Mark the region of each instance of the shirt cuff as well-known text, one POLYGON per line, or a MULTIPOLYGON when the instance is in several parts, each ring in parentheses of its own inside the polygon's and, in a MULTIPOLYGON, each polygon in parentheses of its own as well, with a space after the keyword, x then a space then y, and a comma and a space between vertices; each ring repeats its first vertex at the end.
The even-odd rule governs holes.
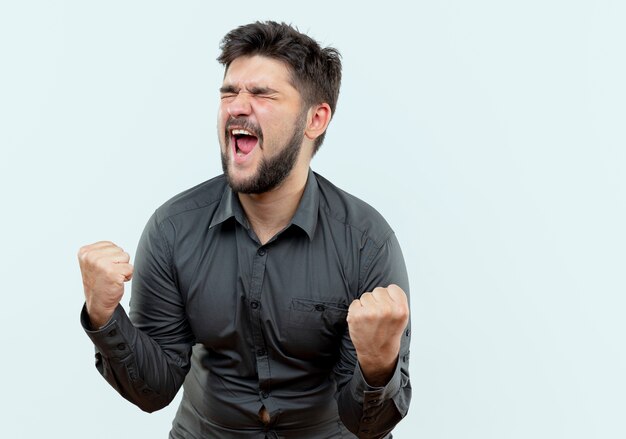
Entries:
POLYGON ((354 374, 350 384, 352 394, 354 399, 362 404, 364 409, 371 408, 381 405, 385 401, 391 399, 400 391, 401 385, 401 362, 399 358, 392 376, 388 383, 382 387, 374 387, 369 385, 366 381, 363 375, 358 362, 355 368, 354 374))
POLYGON ((97 351, 104 357, 109 358, 123 359, 131 353, 131 348, 128 341, 129 336, 134 328, 123 307, 118 305, 108 322, 102 327, 98 329, 92 329, 90 323, 89 316, 86 309, 86 305, 83 305, 80 317, 81 324, 84 330, 95 346, 97 351))

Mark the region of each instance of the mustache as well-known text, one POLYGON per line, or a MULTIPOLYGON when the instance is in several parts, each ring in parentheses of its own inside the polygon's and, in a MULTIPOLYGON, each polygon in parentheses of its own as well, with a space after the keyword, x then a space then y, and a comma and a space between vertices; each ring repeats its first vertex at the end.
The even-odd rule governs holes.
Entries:
POLYGON ((233 127, 240 128, 250 132, 259 139, 259 144, 262 144, 263 140, 263 135, 262 130, 260 126, 252 122, 246 118, 238 117, 236 118, 229 118, 226 123, 225 128, 225 138, 230 140, 230 132, 233 127))

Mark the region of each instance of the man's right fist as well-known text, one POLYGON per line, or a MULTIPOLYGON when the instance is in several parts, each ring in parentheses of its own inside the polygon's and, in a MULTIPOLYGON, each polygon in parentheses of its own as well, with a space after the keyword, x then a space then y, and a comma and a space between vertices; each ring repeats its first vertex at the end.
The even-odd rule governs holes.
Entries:
POLYGON ((81 271, 85 295, 87 312, 89 316, 92 328, 96 329, 106 324, 123 296, 124 290, 124 283, 132 278, 133 267, 130 263, 130 256, 121 248, 109 241, 103 241, 81 247, 78 253, 78 258, 81 271))

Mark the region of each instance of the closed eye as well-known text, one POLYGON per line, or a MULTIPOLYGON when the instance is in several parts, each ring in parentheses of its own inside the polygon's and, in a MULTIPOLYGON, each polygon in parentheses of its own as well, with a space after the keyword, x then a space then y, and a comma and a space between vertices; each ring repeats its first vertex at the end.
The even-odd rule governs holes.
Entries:
POLYGON ((254 95, 264 97, 271 97, 277 94, 278 93, 277 91, 267 87, 253 87, 249 89, 249 92, 254 95))
POLYGON ((277 91, 268 87, 252 87, 246 90, 242 90, 232 85, 225 85, 220 88, 221 99, 232 99, 236 97, 239 93, 248 93, 256 97, 271 99, 275 99, 279 93, 277 91))
POLYGON ((227 85, 220 87, 221 100, 222 99, 234 98, 239 92, 238 89, 231 85, 227 85))

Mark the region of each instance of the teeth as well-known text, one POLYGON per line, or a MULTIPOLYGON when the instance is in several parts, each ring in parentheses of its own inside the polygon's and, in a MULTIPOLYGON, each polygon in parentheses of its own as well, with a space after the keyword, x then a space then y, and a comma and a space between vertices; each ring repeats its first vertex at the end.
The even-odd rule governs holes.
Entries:
POLYGON ((240 129, 235 129, 231 131, 232 135, 242 135, 253 136, 253 134, 246 130, 240 129))

